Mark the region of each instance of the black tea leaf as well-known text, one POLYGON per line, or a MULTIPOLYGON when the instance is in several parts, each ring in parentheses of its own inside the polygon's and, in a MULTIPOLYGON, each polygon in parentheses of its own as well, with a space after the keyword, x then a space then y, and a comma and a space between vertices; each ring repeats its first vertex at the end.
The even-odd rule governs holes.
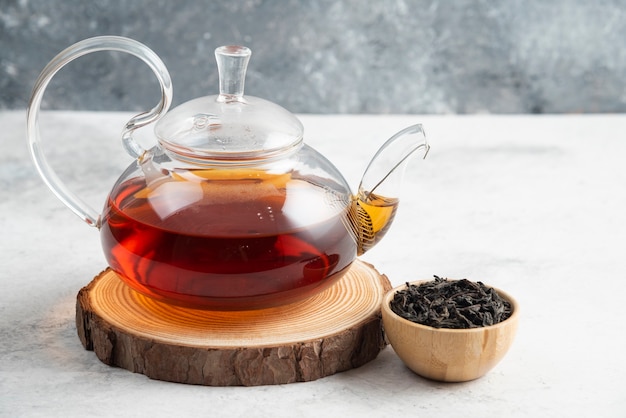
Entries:
POLYGON ((506 320, 511 315, 512 311, 510 303, 499 296, 495 289, 487 287, 481 281, 473 282, 466 279, 458 280, 443 279, 435 275, 434 280, 416 285, 406 284, 407 288, 396 292, 390 303, 391 310, 401 317, 413 322, 437 328, 463 329, 490 326, 506 320))

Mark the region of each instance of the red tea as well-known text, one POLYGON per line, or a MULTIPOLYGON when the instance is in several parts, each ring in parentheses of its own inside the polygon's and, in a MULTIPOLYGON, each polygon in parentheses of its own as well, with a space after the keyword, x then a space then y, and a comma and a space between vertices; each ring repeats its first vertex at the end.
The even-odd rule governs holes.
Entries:
POLYGON ((305 298, 334 283, 348 268, 355 256, 356 242, 345 229, 345 213, 319 208, 319 196, 312 200, 305 197, 321 192, 306 182, 290 181, 290 188, 280 186, 275 178, 261 179, 255 178, 188 181, 183 179, 163 181, 156 186, 146 186, 145 179, 132 179, 120 185, 113 191, 105 209, 101 230, 102 243, 110 265, 131 287, 151 297, 190 307, 214 309, 251 309, 278 305, 305 298), (317 208, 311 207, 308 201, 317 202, 317 208))

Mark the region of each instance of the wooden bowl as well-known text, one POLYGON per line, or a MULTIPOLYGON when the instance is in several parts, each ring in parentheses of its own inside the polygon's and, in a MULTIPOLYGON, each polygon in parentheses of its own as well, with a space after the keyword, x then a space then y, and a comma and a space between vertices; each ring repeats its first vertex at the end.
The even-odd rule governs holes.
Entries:
MULTIPOLYGON (((466 329, 456 329, 436 328, 412 322, 401 317, 391 310, 390 302, 396 292, 406 288, 406 284, 391 290, 384 296, 381 309, 384 331, 395 352, 408 367, 417 374, 428 379, 447 382, 459 382, 473 380, 483 376, 497 364, 505 355, 513 342, 518 325, 519 309, 517 302, 509 295, 499 289, 495 289, 500 296, 511 304, 512 314, 506 320, 491 326, 466 329)), ((418 285, 424 281, 417 281, 410 284, 418 285)))

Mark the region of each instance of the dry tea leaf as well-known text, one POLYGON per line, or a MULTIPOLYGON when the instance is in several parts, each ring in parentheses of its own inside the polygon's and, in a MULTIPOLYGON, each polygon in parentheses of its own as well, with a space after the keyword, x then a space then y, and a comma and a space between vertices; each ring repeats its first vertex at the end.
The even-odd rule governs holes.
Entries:
POLYGON ((396 292, 390 303, 390 308, 399 316, 413 322, 437 328, 445 328, 458 329, 482 327, 496 324, 505 320, 511 315, 511 307, 509 302, 501 298, 495 289, 485 286, 481 281, 473 282, 466 279, 458 280, 443 279, 435 275, 434 280, 417 285, 407 283, 407 288, 396 292))

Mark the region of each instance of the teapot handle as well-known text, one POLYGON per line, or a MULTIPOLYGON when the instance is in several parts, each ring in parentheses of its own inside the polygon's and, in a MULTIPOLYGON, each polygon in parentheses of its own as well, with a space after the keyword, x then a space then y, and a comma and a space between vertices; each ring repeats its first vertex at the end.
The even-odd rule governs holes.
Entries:
POLYGON ((125 126, 122 135, 123 146, 129 154, 135 158, 141 159, 146 151, 143 147, 132 138, 133 132, 139 128, 156 121, 166 113, 172 101, 172 85, 169 73, 163 62, 154 52, 144 45, 131 39, 114 36, 100 36, 81 41, 69 47, 60 53, 45 67, 36 81, 32 92, 27 111, 27 131, 29 143, 29 149, 36 168, 46 184, 59 199, 90 226, 100 227, 100 214, 78 197, 66 187, 49 165, 42 151, 39 124, 39 114, 41 103, 46 87, 57 72, 70 62, 77 58, 93 52, 109 50, 123 52, 136 56, 149 66, 157 77, 161 90, 161 98, 158 104, 151 110, 134 116, 125 126))

